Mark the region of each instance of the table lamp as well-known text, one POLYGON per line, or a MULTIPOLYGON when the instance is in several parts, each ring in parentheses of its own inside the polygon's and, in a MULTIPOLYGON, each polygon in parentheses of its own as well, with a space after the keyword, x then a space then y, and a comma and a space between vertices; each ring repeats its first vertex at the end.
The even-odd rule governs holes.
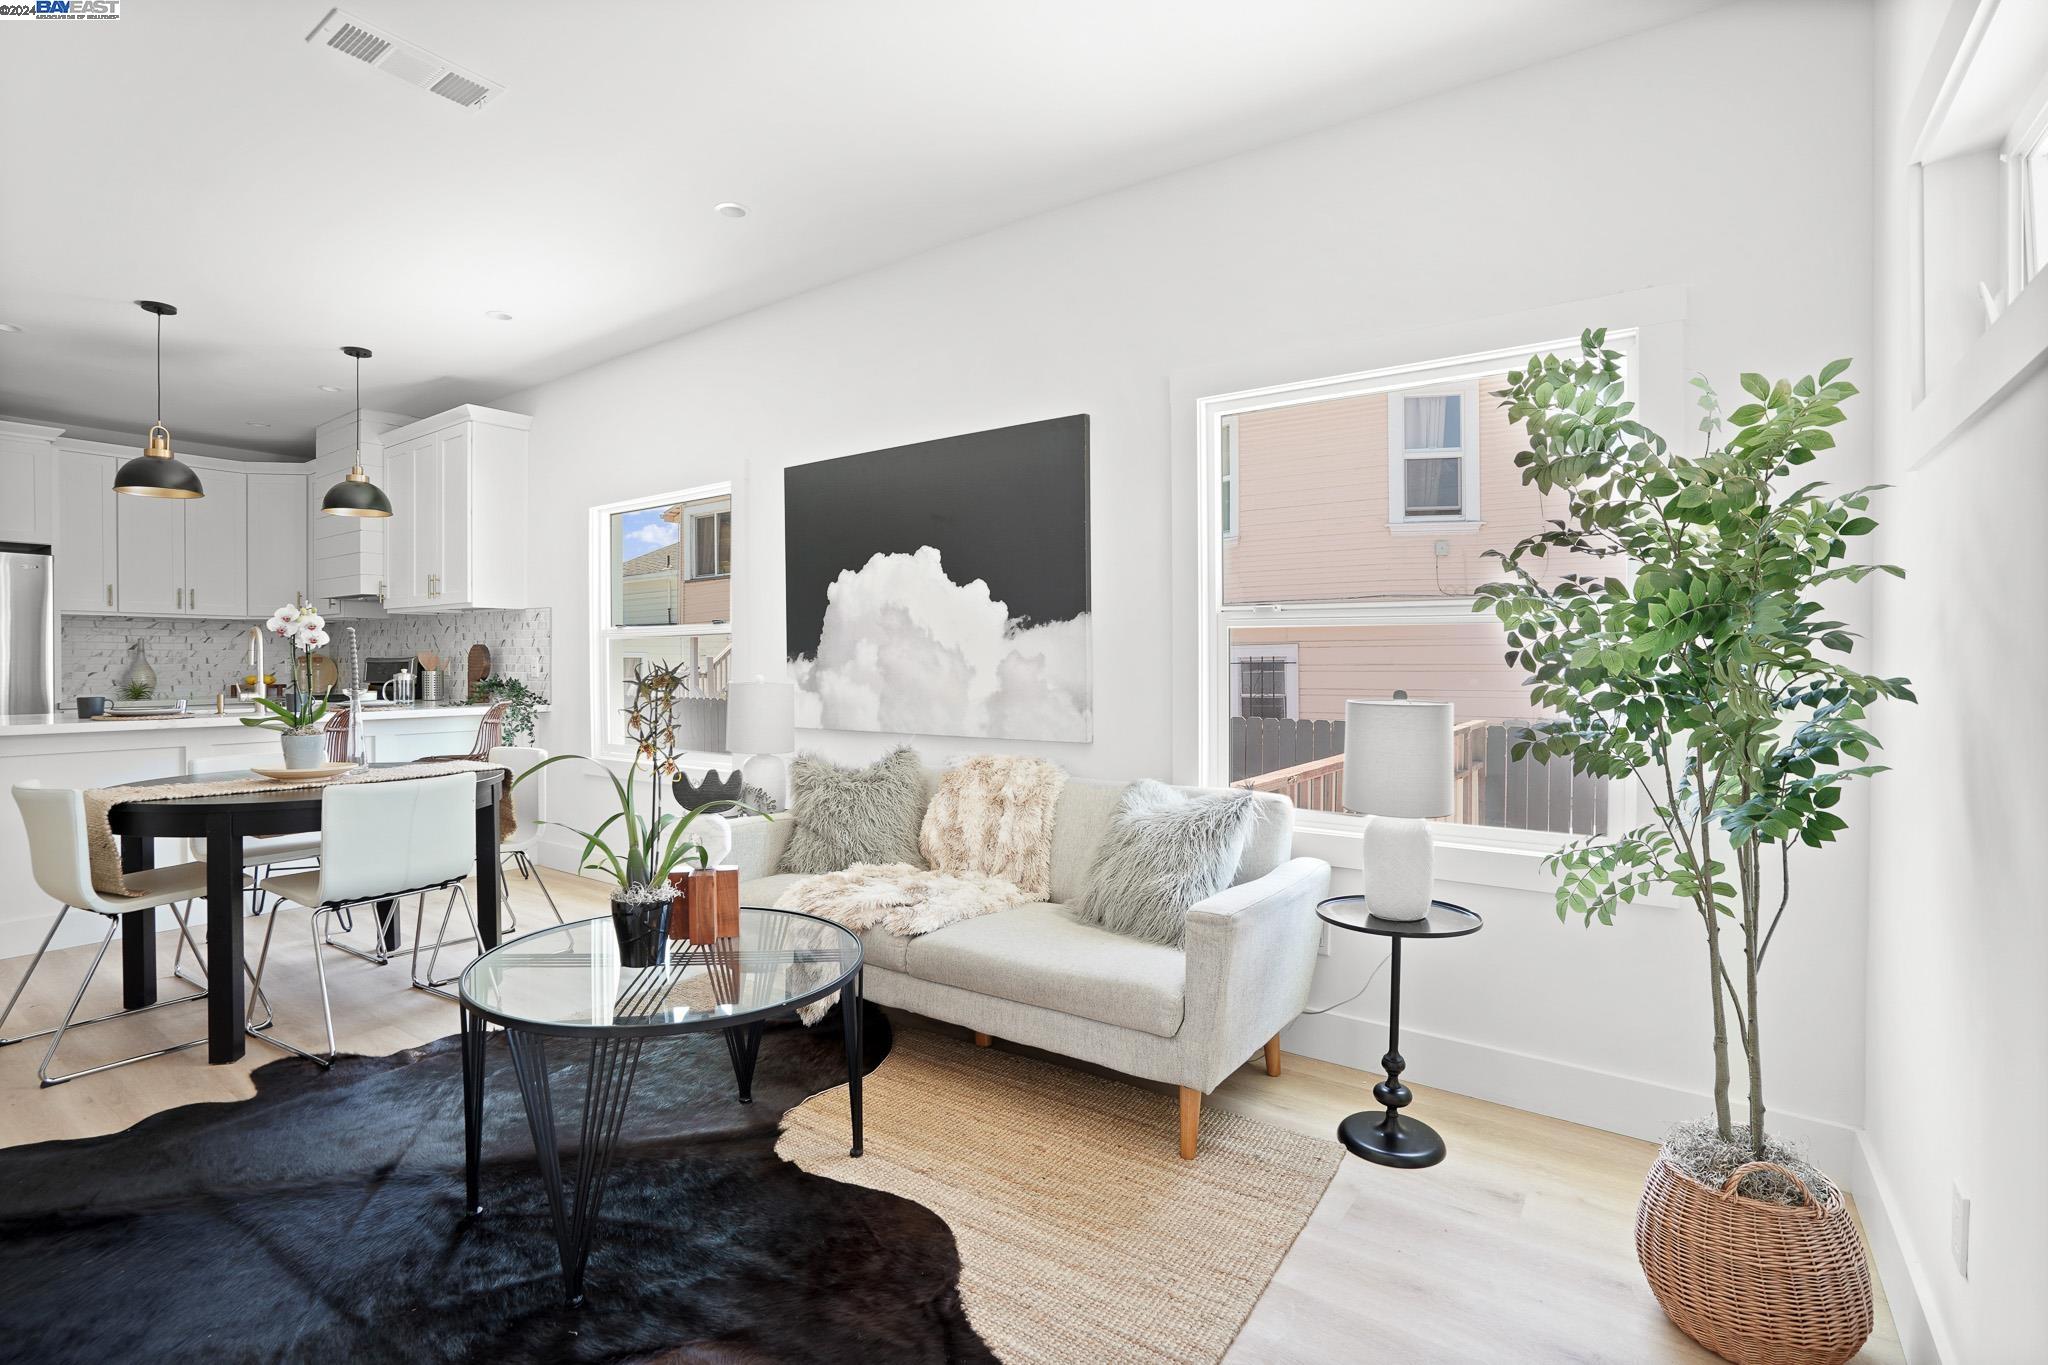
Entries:
POLYGON ((1363 892, 1371 916, 1391 921, 1413 921, 1427 918, 1433 893, 1433 840, 1427 820, 1453 814, 1452 703, 1397 700, 1348 700, 1345 705, 1346 728, 1343 803, 1347 809, 1365 816, 1363 838, 1363 892))
POLYGON ((772 681, 759 677, 731 684, 728 689, 726 748, 731 754, 749 756, 741 766, 747 784, 762 788, 786 808, 788 802, 787 781, 788 771, 784 756, 795 751, 795 684, 790 681, 772 681))

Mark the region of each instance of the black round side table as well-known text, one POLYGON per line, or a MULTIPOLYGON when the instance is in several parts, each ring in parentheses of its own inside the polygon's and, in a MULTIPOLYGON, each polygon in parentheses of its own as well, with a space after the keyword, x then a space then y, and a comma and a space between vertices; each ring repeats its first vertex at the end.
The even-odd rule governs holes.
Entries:
POLYGON ((1391 939, 1391 969, 1388 1049, 1382 1061, 1387 1077, 1372 1090, 1375 1098, 1385 1106, 1384 1114, 1366 1111, 1350 1115, 1340 1124, 1339 1138, 1352 1153, 1377 1164, 1413 1170, 1438 1164, 1447 1152, 1442 1138, 1431 1126, 1400 1113, 1412 1101, 1412 1092, 1400 1080, 1406 1065, 1398 1046, 1401 991, 1402 947, 1404 940, 1460 937, 1480 930, 1483 919, 1470 909, 1444 901, 1433 901, 1426 918, 1412 921, 1384 920, 1368 914, 1364 897, 1354 895, 1325 899, 1316 908, 1321 920, 1340 928, 1391 939))

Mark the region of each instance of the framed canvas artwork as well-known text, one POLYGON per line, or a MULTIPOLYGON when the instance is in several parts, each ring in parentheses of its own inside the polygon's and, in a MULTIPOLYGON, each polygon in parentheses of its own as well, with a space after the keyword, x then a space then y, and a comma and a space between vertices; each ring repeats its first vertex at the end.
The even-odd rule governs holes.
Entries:
POLYGON ((784 474, 787 651, 801 726, 892 733, 1084 742, 1092 738, 1089 528, 1089 418, 1075 415, 789 467, 784 474))

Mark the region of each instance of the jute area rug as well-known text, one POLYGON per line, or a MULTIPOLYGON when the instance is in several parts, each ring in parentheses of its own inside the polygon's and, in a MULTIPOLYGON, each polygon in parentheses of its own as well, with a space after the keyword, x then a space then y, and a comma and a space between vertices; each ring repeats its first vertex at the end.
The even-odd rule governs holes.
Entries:
POLYGON ((1051 1063, 972 1045, 920 1027, 899 1029, 890 1056, 865 1080, 865 1156, 848 1158, 845 1087, 815 1095, 787 1115, 777 1152, 809 1172, 903 1196, 934 1210, 953 1229, 963 1266, 961 1292, 973 1327, 1006 1363, 1219 1361, 1331 1181, 1343 1156, 1338 1146, 1211 1107, 1202 1114, 1197 1160, 1178 1158, 1176 1097, 1051 1063))

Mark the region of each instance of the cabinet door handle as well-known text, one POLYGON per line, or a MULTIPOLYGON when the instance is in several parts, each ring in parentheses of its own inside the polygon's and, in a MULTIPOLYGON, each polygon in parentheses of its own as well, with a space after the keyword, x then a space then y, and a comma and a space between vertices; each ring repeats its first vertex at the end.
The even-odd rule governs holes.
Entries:
POLYGON ((106 605, 110 607, 114 606, 114 589, 112 583, 106 584, 106 605))
POLYGON ((187 588, 187 607, 192 610, 196 610, 196 589, 187 588))
POLYGON ((182 610, 184 606, 184 589, 181 587, 174 590, 176 608, 182 610))

